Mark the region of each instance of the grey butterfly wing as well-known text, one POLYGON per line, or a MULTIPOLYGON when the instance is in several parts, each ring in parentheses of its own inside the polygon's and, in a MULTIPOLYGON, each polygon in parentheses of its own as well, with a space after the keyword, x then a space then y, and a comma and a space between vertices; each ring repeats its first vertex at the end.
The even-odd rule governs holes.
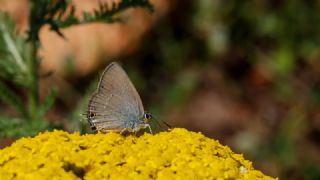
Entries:
POLYGON ((107 66, 102 75, 99 83, 97 92, 94 93, 89 102, 88 107, 88 111, 87 115, 91 126, 98 130, 113 130, 120 131, 125 128, 132 128, 135 124, 139 123, 139 119, 143 116, 144 111, 142 103, 139 95, 129 78, 123 69, 118 64, 114 62, 107 66))

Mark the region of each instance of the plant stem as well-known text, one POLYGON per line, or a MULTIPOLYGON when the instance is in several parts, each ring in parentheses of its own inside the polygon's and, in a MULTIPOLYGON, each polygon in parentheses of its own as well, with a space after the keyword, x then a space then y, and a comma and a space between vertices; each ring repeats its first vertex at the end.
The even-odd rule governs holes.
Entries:
MULTIPOLYGON (((38 45, 40 43, 38 38, 32 37, 28 37, 28 39, 26 45, 26 55, 25 53, 28 70, 28 76, 29 84, 27 92, 28 100, 28 107, 29 115, 28 119, 31 121, 39 120, 38 114, 37 112, 39 108, 39 85, 38 81, 39 81, 38 73, 39 65, 39 61, 37 57, 38 45)), ((35 4, 36 3, 34 0, 30 0, 28 6, 29 4, 29 31, 32 31, 32 27, 34 23, 32 18, 34 13, 37 10, 35 4)))
POLYGON ((26 58, 28 69, 28 76, 29 81, 28 94, 29 119, 31 120, 35 120, 39 117, 37 117, 37 112, 39 104, 39 94, 38 85, 39 87, 38 80, 38 73, 39 63, 37 57, 37 44, 36 42, 31 40, 27 42, 26 49, 27 47, 26 54, 26 58))

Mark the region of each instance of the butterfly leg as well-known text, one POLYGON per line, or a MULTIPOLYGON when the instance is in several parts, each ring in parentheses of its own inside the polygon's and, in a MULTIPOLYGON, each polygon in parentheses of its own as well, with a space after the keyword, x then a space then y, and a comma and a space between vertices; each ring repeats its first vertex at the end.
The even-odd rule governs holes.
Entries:
POLYGON ((150 125, 148 123, 147 125, 146 123, 145 128, 148 128, 151 134, 153 134, 153 132, 150 125))
POLYGON ((120 133, 122 135, 126 134, 129 130, 129 128, 125 128, 121 130, 120 133))
POLYGON ((134 129, 130 128, 125 128, 121 130, 120 133, 120 134, 125 136, 131 134, 131 133, 135 133, 136 131, 134 129))

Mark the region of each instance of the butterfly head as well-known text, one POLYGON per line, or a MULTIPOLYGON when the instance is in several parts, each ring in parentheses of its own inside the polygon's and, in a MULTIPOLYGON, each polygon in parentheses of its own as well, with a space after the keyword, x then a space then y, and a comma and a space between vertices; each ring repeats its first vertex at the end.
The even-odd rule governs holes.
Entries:
POLYGON ((145 113, 143 117, 143 119, 144 123, 149 124, 150 123, 152 119, 152 115, 149 113, 145 113))

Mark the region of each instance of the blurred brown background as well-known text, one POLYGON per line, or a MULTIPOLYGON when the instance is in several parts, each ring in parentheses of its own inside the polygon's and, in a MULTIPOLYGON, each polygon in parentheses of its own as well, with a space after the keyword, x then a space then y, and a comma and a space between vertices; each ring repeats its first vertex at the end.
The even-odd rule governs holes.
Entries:
MULTIPOLYGON (((246 158, 252 160, 256 168, 271 176, 277 176, 283 179, 320 179, 320 64, 319 60, 320 26, 319 1, 270 1, 264 0, 258 1, 212 0, 187 1, 152 0, 156 12, 150 13, 143 9, 131 9, 120 14, 121 22, 112 24, 95 24, 74 26, 61 31, 67 39, 63 39, 45 27, 41 32, 42 48, 40 54, 43 59, 41 66, 41 72, 53 71, 52 76, 41 80, 41 92, 44 96, 48 89, 54 87, 58 89, 58 99, 55 106, 48 114, 48 120, 55 122, 62 122, 69 131, 81 130, 82 124, 86 124, 85 118, 78 116, 85 111, 88 96, 95 90, 99 76, 106 65, 112 61, 120 61, 141 95, 146 110, 152 113, 159 119, 163 119, 174 127, 183 127, 193 131, 199 131, 231 147, 234 151, 244 154, 246 158)), ((21 32, 27 30, 27 2, 23 0, 18 1, 0 0, 0 9, 8 11, 17 23, 21 32)), ((73 0, 78 13, 95 9, 99 0, 73 0)))

